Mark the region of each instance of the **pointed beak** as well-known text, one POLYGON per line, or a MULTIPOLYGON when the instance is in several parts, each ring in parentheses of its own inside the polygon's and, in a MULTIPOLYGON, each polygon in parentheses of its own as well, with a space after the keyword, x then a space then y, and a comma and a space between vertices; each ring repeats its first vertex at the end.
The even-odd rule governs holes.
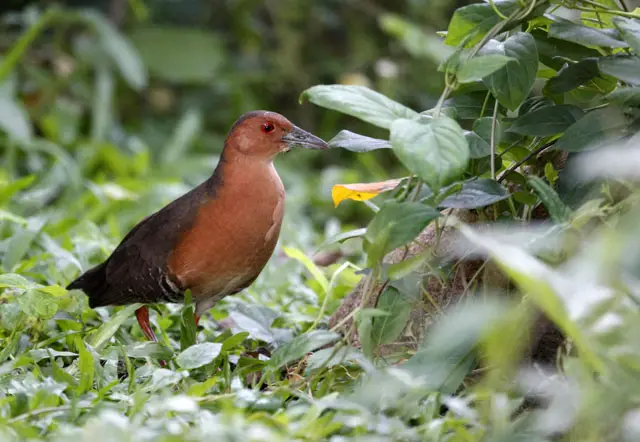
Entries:
POLYGON ((293 126, 292 130, 281 139, 286 142, 289 148, 294 147, 314 149, 326 149, 329 147, 327 143, 320 138, 303 130, 296 126, 293 126))

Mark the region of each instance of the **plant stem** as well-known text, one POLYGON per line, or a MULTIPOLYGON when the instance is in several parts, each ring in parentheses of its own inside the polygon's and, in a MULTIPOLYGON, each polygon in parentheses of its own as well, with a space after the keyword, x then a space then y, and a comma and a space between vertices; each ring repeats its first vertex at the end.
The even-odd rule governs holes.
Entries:
POLYGON ((533 157, 539 154, 545 150, 551 147, 555 144, 555 140, 542 146, 536 150, 532 152, 520 161, 516 163, 504 171, 501 175, 497 180, 497 182, 502 182, 508 172, 515 170, 525 163, 533 157))
POLYGON ((491 172, 491 177, 494 181, 496 176, 495 163, 495 157, 496 153, 495 144, 495 136, 497 116, 499 105, 497 98, 495 101, 492 120, 491 128, 490 145, 490 156, 491 160, 490 164, 491 172))

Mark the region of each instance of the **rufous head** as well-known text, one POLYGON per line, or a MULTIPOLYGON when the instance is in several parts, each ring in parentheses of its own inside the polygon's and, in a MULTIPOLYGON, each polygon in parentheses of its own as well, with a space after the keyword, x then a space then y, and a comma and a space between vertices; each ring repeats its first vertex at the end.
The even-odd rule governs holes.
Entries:
POLYGON ((267 111, 252 111, 241 116, 230 129, 225 142, 225 153, 241 154, 245 156, 260 159, 271 160, 279 153, 288 151, 293 147, 316 149, 325 149, 329 146, 321 139, 295 126, 286 118, 278 113, 267 111))

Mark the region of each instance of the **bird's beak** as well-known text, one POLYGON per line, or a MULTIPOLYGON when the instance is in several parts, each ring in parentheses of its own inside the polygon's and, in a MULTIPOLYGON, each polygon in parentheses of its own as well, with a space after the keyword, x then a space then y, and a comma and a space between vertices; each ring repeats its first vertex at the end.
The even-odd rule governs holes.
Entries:
POLYGON ((320 138, 299 128, 298 126, 293 126, 292 130, 282 138, 289 148, 293 147, 297 147, 313 149, 326 149, 329 147, 327 143, 320 138))

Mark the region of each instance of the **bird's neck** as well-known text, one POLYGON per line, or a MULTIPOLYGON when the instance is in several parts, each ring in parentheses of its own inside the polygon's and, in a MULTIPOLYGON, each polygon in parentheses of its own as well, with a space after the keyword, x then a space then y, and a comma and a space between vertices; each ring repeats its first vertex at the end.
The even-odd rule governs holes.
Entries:
POLYGON ((271 192, 282 193, 284 189, 282 182, 274 166, 272 159, 264 159, 240 155, 227 156, 223 153, 218 164, 211 177, 209 178, 208 183, 212 189, 216 191, 233 192, 240 192, 245 193, 249 191, 260 193, 269 193, 271 192))

